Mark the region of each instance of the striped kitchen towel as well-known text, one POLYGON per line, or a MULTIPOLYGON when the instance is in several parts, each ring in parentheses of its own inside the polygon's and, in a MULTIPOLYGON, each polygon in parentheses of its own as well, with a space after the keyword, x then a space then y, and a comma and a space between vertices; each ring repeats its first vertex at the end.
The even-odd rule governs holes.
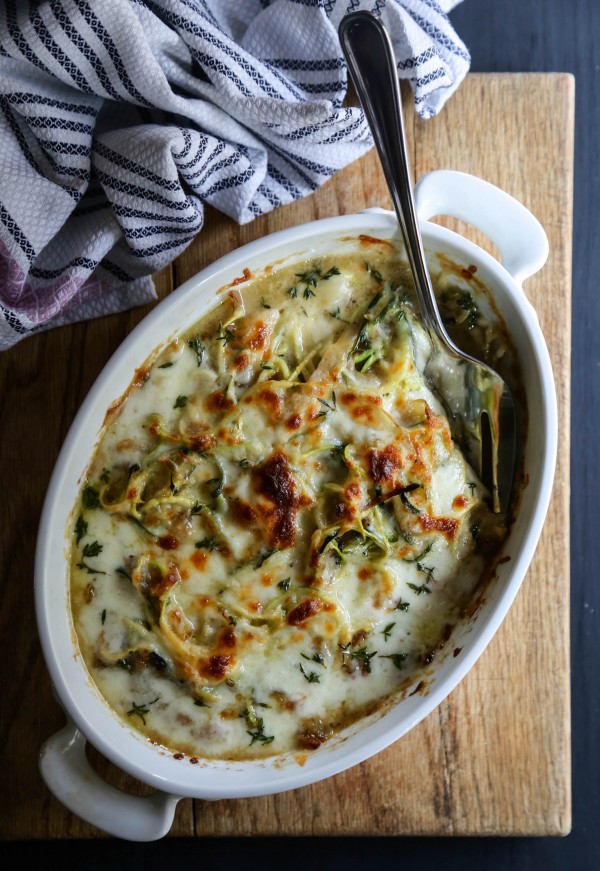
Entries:
POLYGON ((128 308, 156 299, 151 276, 180 254, 202 229, 206 203, 241 223, 312 193, 336 172, 364 154, 373 144, 361 109, 343 107, 348 75, 336 30, 343 15, 362 8, 380 14, 394 42, 400 76, 412 82, 415 110, 425 119, 436 114, 463 79, 470 65, 469 53, 451 27, 447 14, 459 0, 98 0, 47 0, 26 3, 4 0, 0 3, 0 349, 6 349, 30 333, 128 308))

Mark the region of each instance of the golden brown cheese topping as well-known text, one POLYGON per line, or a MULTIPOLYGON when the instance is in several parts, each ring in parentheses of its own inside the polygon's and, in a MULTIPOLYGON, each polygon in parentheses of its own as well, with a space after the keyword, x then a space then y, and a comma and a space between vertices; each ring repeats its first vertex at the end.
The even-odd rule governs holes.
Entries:
MULTIPOLYGON (((369 239, 349 253, 266 270, 231 288, 212 313, 159 349, 139 371, 126 394, 112 405, 73 515, 71 592, 73 619, 83 657, 95 683, 116 714, 166 749, 194 757, 243 758, 316 748, 347 725, 388 704, 413 685, 446 642, 490 564, 489 542, 499 545, 504 531, 487 508, 485 491, 454 440, 443 409, 421 375, 431 348, 412 301, 404 262, 392 243, 369 239)), ((449 321, 461 322, 471 341, 501 354, 500 331, 485 320, 470 290, 470 278, 449 273, 437 282, 449 321)))

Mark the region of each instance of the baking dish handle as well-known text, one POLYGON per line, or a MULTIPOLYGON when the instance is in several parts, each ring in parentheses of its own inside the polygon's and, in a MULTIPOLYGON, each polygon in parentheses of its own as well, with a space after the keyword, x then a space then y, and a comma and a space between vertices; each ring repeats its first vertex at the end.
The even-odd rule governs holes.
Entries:
POLYGON ((422 221, 435 216, 448 215, 465 221, 488 236, 498 247, 502 264, 519 285, 543 266, 548 256, 549 249, 547 236, 542 226, 530 211, 517 200, 498 187, 476 176, 452 170, 435 170, 421 177, 415 187, 415 203, 417 214, 422 221))
POLYGON ((109 785, 95 772, 86 755, 86 738, 70 720, 66 726, 47 740, 42 747, 39 760, 40 772, 47 786, 61 803, 80 818, 109 834, 130 841, 155 841, 166 835, 171 827, 179 797, 158 791, 151 795, 143 797, 131 796, 109 785))

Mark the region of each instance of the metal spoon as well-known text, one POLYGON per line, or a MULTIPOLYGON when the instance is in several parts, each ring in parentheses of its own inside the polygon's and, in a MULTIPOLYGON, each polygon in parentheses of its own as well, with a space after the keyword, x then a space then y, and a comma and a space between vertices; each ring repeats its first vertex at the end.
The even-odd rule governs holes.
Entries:
POLYGON ((474 469, 491 494, 492 511, 506 515, 509 506, 514 476, 516 446, 514 401, 504 380, 488 366, 460 350, 448 335, 441 318, 426 262, 413 197, 405 140, 399 81, 392 43, 384 26, 376 16, 366 10, 345 15, 339 26, 339 37, 354 85, 371 130, 398 219, 412 272, 417 298, 433 349, 425 374, 430 384, 446 407, 454 434, 474 469), (458 379, 465 388, 457 393, 464 398, 459 401, 455 390, 451 392, 443 387, 451 380, 454 384, 458 379))

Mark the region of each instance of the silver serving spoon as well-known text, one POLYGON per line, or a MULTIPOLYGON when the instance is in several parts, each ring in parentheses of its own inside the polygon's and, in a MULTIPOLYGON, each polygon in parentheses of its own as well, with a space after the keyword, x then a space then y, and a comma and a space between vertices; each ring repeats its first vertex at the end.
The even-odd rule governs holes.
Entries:
POLYGON ((506 514, 510 503, 514 476, 516 448, 516 423, 514 401, 504 380, 488 366, 460 350, 448 335, 441 318, 426 262, 414 202, 406 148, 399 81, 392 43, 384 26, 373 13, 359 11, 345 16, 339 26, 339 37, 355 88, 371 130, 398 219, 412 272, 417 298, 433 349, 425 371, 428 381, 447 409, 454 434, 460 442, 471 465, 491 494, 493 512, 506 514), (465 389, 451 391, 444 387, 450 382, 463 384, 465 389), (457 395, 465 397, 461 402, 456 399, 457 395))

